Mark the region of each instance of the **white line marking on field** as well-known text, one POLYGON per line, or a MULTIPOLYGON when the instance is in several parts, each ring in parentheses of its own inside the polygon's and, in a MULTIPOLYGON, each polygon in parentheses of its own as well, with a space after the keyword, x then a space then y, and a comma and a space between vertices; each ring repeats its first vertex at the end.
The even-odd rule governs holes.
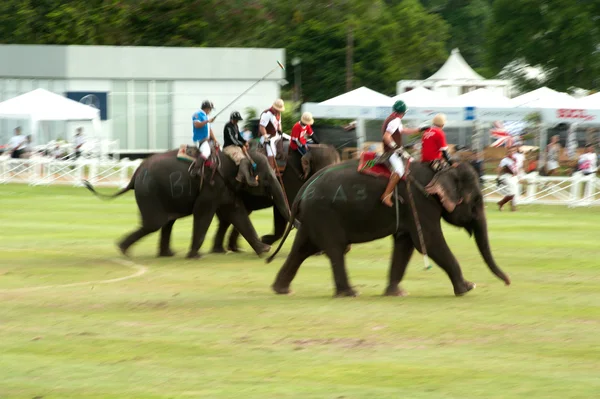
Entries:
POLYGON ((149 268, 145 266, 137 264, 132 261, 116 258, 111 259, 111 261, 137 270, 135 273, 128 276, 106 280, 80 282, 67 284, 42 286, 18 288, 14 289, 1 289, 0 293, 26 292, 30 292, 43 289, 54 288, 62 288, 79 286, 101 284, 109 284, 127 280, 141 276, 148 272, 149 268))

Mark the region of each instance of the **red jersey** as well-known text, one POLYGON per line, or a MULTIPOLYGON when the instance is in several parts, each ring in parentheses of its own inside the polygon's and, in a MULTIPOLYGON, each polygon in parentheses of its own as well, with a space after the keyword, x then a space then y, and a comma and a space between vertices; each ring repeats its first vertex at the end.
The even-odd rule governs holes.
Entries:
POLYGON ((445 134, 441 128, 434 126, 432 126, 424 132, 422 138, 421 161, 424 162, 429 162, 437 159, 441 159, 442 155, 441 150, 447 148, 447 146, 445 134))
POLYGON ((297 140, 304 145, 306 144, 307 140, 306 138, 311 136, 314 133, 310 125, 303 125, 298 121, 293 127, 291 133, 290 148, 294 150, 298 150, 298 145, 296 144, 295 139, 299 139, 297 140))

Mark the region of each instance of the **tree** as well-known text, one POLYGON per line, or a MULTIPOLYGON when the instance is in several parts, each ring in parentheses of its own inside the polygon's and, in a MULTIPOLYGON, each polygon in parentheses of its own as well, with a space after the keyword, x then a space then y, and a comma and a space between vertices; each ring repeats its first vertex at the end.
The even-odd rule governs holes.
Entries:
POLYGON ((600 42, 600 27, 598 23, 598 2, 559 0, 548 2, 541 0, 524 0, 517 2, 509 0, 495 0, 493 7, 493 15, 489 33, 488 59, 491 67, 498 71, 511 61, 521 58, 527 63, 533 65, 540 65, 549 71, 547 84, 555 89, 564 91, 573 86, 589 88, 598 87, 597 77, 600 72, 600 54, 597 47, 600 42))

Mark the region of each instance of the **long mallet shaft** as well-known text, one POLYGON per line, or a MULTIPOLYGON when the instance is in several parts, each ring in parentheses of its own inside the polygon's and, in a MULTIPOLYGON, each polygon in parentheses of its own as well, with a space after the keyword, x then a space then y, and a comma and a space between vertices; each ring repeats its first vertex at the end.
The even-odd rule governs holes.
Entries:
POLYGON ((284 70, 285 70, 285 67, 278 61, 277 60, 278 67, 275 68, 269 72, 247 89, 226 106, 222 108, 222 110, 216 114, 213 118, 215 118, 221 113, 235 102, 259 83, 265 79, 271 74, 279 69, 284 70))

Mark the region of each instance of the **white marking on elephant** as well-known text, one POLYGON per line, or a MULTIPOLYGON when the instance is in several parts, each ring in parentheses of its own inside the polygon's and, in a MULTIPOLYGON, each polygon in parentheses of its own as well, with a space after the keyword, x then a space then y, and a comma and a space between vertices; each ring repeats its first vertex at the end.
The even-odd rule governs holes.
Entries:
POLYGON ((338 195, 341 201, 347 201, 347 197, 343 189, 342 185, 340 185, 337 190, 334 196, 332 201, 334 202, 338 199, 338 195))
POLYGON ((355 191, 356 195, 356 200, 359 201, 363 201, 367 199, 368 197, 366 189, 366 186, 363 184, 355 184, 352 186, 355 191))
MULTIPOLYGON (((1 289, 0 293, 7 293, 30 292, 44 289, 73 287, 91 285, 115 283, 139 277, 147 273, 150 269, 146 266, 137 264, 129 260, 124 259, 114 258, 111 261, 136 270, 136 272, 130 275, 113 279, 93 281, 88 281, 66 284, 53 285, 29 287, 10 289, 1 289)), ((56 253, 60 251, 52 251, 56 253)))

